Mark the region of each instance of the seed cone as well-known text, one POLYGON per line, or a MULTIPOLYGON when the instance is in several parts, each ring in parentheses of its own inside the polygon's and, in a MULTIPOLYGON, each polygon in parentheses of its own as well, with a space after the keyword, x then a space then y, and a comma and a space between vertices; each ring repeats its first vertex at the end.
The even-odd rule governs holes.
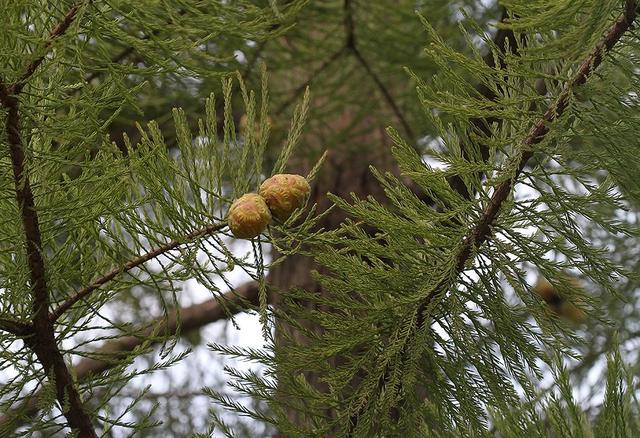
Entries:
POLYGON ((290 174, 278 174, 269 178, 262 183, 259 192, 264 199, 272 214, 281 221, 287 220, 296 209, 303 206, 310 192, 310 186, 306 179, 300 175, 290 174))
POLYGON ((271 214, 267 205, 262 197, 254 193, 248 193, 234 201, 230 208, 228 218, 229 228, 235 237, 247 239, 254 238, 263 232, 272 218, 271 214))
MULTIPOLYGON (((534 290, 550 307, 558 315, 575 323, 583 322, 586 318, 585 312, 581 309, 561 296, 557 290, 549 281, 542 277, 540 277, 535 285, 534 290)), ((570 278, 571 283, 577 288, 582 289, 582 286, 578 280, 574 278, 570 278)))

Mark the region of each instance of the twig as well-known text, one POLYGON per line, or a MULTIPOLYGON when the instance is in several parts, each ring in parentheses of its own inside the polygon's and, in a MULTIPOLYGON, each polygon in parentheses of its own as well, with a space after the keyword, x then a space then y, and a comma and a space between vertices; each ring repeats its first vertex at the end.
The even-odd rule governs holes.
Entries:
POLYGON ((384 99, 391 109, 402 126, 405 132, 411 141, 415 140, 415 134, 410 126, 389 90, 377 74, 373 70, 360 51, 358 47, 355 32, 355 25, 353 17, 353 0, 345 0, 344 5, 344 24, 346 37, 345 38, 345 48, 350 51, 368 74, 381 92, 384 99))
MULTIPOLYGON (((259 288, 257 283, 252 281, 241 285, 233 291, 228 292, 222 297, 211 299, 205 302, 170 312, 166 319, 161 318, 142 324, 137 332, 141 334, 128 336, 108 342, 91 354, 94 357, 87 357, 81 360, 72 371, 78 381, 83 382, 95 376, 116 366, 122 358, 138 347, 146 342, 150 345, 160 343, 162 338, 157 338, 158 334, 169 336, 176 335, 179 331, 183 334, 200 328, 206 325, 226 318, 231 314, 236 314, 250 309, 259 305, 259 288)), ((12 411, 0 416, 0 436, 10 436, 13 430, 23 424, 26 418, 35 416, 40 408, 39 400, 43 391, 39 391, 24 399, 12 411)))
POLYGON ((122 267, 113 269, 95 280, 89 285, 74 294, 68 298, 49 315, 50 322, 53 323, 77 302, 85 298, 98 288, 112 280, 119 275, 127 272, 182 245, 211 234, 220 230, 226 226, 226 222, 214 224, 188 234, 180 239, 173 240, 142 255, 134 258, 125 263, 122 267))
POLYGON ((316 78, 345 52, 346 48, 344 45, 343 47, 335 52, 335 53, 316 69, 304 83, 297 87, 289 98, 279 106, 275 113, 277 115, 281 114, 285 110, 295 101, 316 78))
POLYGON ((56 39, 65 34, 65 33, 74 21, 80 8, 80 3, 70 9, 59 24, 51 31, 49 38, 43 49, 43 54, 31 62, 27 67, 24 73, 9 89, 9 94, 19 94, 29 78, 32 76, 45 59, 46 55, 56 39))
MULTIPOLYGON (((135 49, 133 46, 129 46, 124 49, 118 54, 111 59, 110 64, 118 64, 125 59, 132 53, 133 53, 135 49)), ((100 76, 104 72, 101 70, 96 70, 85 77, 84 82, 89 83, 100 76)), ((145 36, 141 39, 144 40, 149 38, 145 36)))
MULTIPOLYGON (((123 49, 121 52, 111 59, 110 65, 114 64, 118 64, 125 59, 131 54, 135 51, 135 47, 132 45, 123 49)), ((95 71, 85 77, 85 82, 89 83, 101 75, 103 71, 95 71)), ((147 41, 154 37, 160 35, 160 30, 155 28, 150 35, 145 35, 140 38, 141 41, 147 41)), ((178 16, 182 16, 186 14, 186 10, 182 9, 178 11, 178 16)), ((173 24, 170 19, 167 25, 173 24)))

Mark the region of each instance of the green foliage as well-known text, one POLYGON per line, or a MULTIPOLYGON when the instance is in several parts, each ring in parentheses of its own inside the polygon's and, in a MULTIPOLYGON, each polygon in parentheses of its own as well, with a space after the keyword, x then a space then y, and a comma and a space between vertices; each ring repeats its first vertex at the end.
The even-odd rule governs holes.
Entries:
MULTIPOLYGON (((57 348, 76 371, 84 364, 107 364, 100 371, 72 376, 99 434, 185 435, 195 430, 240 437, 277 430, 282 436, 577 436, 638 436, 639 430, 635 355, 637 337, 638 207, 640 199, 638 121, 638 39, 635 30, 626 32, 600 64, 593 52, 623 10, 619 0, 504 0, 509 19, 493 27, 501 8, 476 1, 218 1, 146 0, 139 2, 17 0, 0 7, 0 85, 21 84, 19 130, 27 169, 16 187, 29 183, 34 195, 57 348), (385 198, 328 195, 334 206, 322 212, 313 204, 247 245, 232 243, 223 223, 233 199, 257 188, 266 175, 300 169, 295 160, 306 162, 309 181, 335 163, 332 148, 349 145, 351 156, 366 161, 382 123, 399 172, 370 168, 385 198), (191 331, 182 343, 183 307, 188 281, 208 289, 230 322, 239 308, 256 310, 262 323, 264 347, 241 348, 191 331), (318 289, 275 290, 264 277, 292 256, 310 256, 318 263, 318 289), (180 425, 193 403, 162 404, 149 379, 187 363, 187 382, 169 382, 169 393, 205 396, 212 406, 209 418, 188 418, 189 426, 180 425), (547 277, 561 297, 588 316, 574 324, 558 315, 534 289, 536 277, 547 277), (217 353, 233 360, 219 386, 200 389, 217 353), (231 274, 239 270, 258 285, 257 303, 234 293, 231 274), (590 372, 607 383, 584 400, 578 399, 590 372), (586 59, 595 69, 584 85, 575 77, 586 59), (336 229, 323 229, 334 213, 348 216, 336 229), (493 41, 495 32, 514 32, 504 48, 493 41), (55 29, 76 5, 68 30, 58 35, 55 29), (208 346, 197 371, 187 361, 208 346), (262 252, 272 247, 273 260, 262 252)), ((0 436, 68 433, 67 400, 59 401, 52 371, 46 375, 27 338, 0 329, 0 412, 13 415, 0 418, 0 436)), ((32 320, 36 305, 21 205, 17 204, 9 128, 0 133, 0 325, 32 320)), ((0 116, 10 129, 10 110, 3 97, 0 116)))
MULTIPOLYGON (((599 298, 577 288, 563 276, 568 273, 602 295, 626 299, 618 289, 623 279, 635 279, 633 272, 593 240, 610 242, 621 235, 636 242, 639 237, 631 202, 635 201, 640 145, 635 134, 638 72, 634 65, 638 41, 633 33, 626 34, 584 86, 575 86, 573 77, 621 13, 620 2, 507 2, 513 14, 505 27, 517 33, 517 53, 504 55, 504 69, 489 66, 477 50, 470 54, 458 53, 424 17, 428 58, 439 70, 433 78, 410 73, 430 124, 434 129, 429 148, 421 156, 394 130, 389 131, 402 176, 411 178, 419 190, 411 190, 397 176, 373 171, 386 194, 387 205, 375 198, 345 200, 335 197, 331 199, 353 219, 328 234, 331 243, 310 250, 325 273, 318 276, 325 292, 291 290, 276 313, 282 323, 302 332, 305 342, 294 336, 266 347, 275 353, 261 380, 254 374, 229 373, 235 384, 256 397, 270 399, 272 416, 245 410, 234 402, 216 397, 226 407, 271 423, 292 436, 490 436, 491 430, 514 436, 630 436, 638 431, 627 424, 632 386, 622 384, 620 355, 610 361, 606 397, 598 422, 589 418, 575 401, 563 360, 576 356, 577 335, 567 323, 556 318, 532 289, 533 274, 552 279, 560 294, 583 309, 591 320, 604 320, 599 298), (496 189, 507 180, 515 186, 488 229, 478 228, 496 201, 496 189), (564 112, 535 143, 527 140, 549 107, 553 112, 562 105, 564 112), (558 391, 540 399, 542 378, 553 369, 559 370, 554 379, 558 391), (447 183, 453 175, 461 177, 470 198, 447 183), (290 422, 287 409, 299 410, 304 421, 290 422), (491 99, 478 91, 482 86, 491 91, 491 99)), ((470 48, 474 46, 470 27, 460 29, 470 48)), ((502 57, 487 35, 484 40, 497 60, 502 57)))
MULTIPOLYGON (((208 290, 231 319, 237 305, 252 306, 238 298, 231 305, 221 289, 233 269, 240 269, 265 288, 261 244, 243 252, 231 247, 224 228, 227 209, 237 194, 257 189, 264 176, 262 163, 268 139, 268 101, 266 69, 259 97, 247 89, 240 74, 234 79, 234 49, 248 40, 258 41, 286 29, 290 18, 304 2, 292 2, 275 17, 269 7, 260 7, 244 2, 218 2, 207 5, 152 1, 132 8, 128 2, 79 2, 76 14, 71 2, 19 1, 1 7, 0 18, 4 23, 0 43, 0 83, 4 87, 26 78, 19 102, 21 143, 26 155, 26 173, 35 199, 51 312, 70 304, 54 321, 61 352, 69 357, 109 361, 108 372, 78 382, 90 415, 101 419, 101 433, 124 428, 140 434, 159 424, 153 407, 133 423, 124 417, 147 395, 148 388, 133 392, 128 407, 110 405, 132 379, 172 367, 189 353, 189 348, 175 348, 178 339, 158 322, 136 324, 136 317, 170 315, 180 306, 185 280, 195 281, 208 290), (174 79, 192 75, 222 83, 219 99, 224 109, 220 115, 214 94, 209 95, 193 125, 183 108, 173 108, 170 138, 156 120, 110 138, 122 114, 141 112, 140 98, 147 105, 154 105, 148 88, 180 87, 174 79), (262 136, 237 136, 232 105, 235 94, 240 94, 240 106, 262 136), (115 357, 94 348, 101 342, 116 347, 121 340, 143 339, 135 349, 115 357), (135 357, 150 352, 155 344, 161 344, 160 355, 147 367, 133 366, 135 357), (132 308, 116 313, 108 305, 123 299, 132 308), (66 14, 70 22, 68 31, 55 34, 66 14), (37 65, 32 75, 24 76, 30 65, 37 65), (135 262, 147 256, 148 263, 135 262)), ((54 434, 67 426, 59 411, 67 408, 56 397, 53 374, 45 380, 40 364, 26 342, 8 332, 0 331, 1 365, 4 380, 0 392, 0 412, 13 415, 3 419, 1 435, 5 436, 30 415, 27 401, 37 392, 37 408, 42 412, 24 432, 54 434)), ((3 321, 30 321, 34 303, 21 211, 16 202, 9 134, 3 129, 0 140, 0 314, 3 321)), ((181 88, 192 101, 199 91, 181 88)), ((176 314, 175 334, 181 332, 180 312, 176 314)), ((4 107, 1 113, 4 127, 8 113, 4 107)))

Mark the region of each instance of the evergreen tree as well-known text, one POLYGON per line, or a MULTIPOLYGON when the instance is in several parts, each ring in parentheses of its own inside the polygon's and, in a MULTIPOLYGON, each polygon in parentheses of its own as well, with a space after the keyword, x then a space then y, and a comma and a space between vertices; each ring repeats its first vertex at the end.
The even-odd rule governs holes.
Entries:
POLYGON ((228 435, 351 436, 636 436, 639 432, 635 384, 637 211, 640 197, 637 127, 638 47, 635 0, 479 1, 224 1, 77 2, 22 0, 3 4, 0 61, 1 146, 0 307, 3 383, 0 392, 0 436, 73 433, 80 437, 116 434, 184 435, 213 428, 228 435), (308 208, 285 222, 275 220, 262 236, 246 242, 230 239, 226 220, 231 203, 271 175, 285 171, 308 175, 312 188, 308 208), (242 348, 198 336, 201 326, 253 309, 263 324, 264 348, 242 348), (209 363, 219 353, 251 362, 255 369, 230 365, 221 384, 207 389, 212 416, 180 424, 211 372, 209 363), (188 378, 171 384, 163 402, 155 405, 153 384, 183 366, 188 378), (213 292, 210 301, 188 306, 187 282, 195 282, 213 292), (251 281, 233 285, 229 273, 243 270, 251 281))

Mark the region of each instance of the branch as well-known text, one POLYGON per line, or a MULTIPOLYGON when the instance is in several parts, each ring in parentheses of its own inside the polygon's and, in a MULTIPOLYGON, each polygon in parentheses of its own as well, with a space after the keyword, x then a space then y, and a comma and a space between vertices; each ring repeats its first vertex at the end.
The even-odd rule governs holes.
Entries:
POLYGON ((317 77, 320 74, 341 56, 346 50, 346 46, 344 46, 338 50, 312 73, 308 80, 295 89, 291 96, 284 102, 280 106, 276 111, 275 114, 278 115, 288 108, 304 91, 317 77))
POLYGON ((2 330, 13 334, 19 337, 25 337, 33 334, 33 326, 28 323, 10 318, 0 316, 0 330, 2 330))
MULTIPOLYGON (((122 358, 127 356, 137 347, 148 341, 149 337, 159 334, 170 336, 178 334, 179 329, 182 334, 201 328, 206 325, 226 318, 231 314, 236 314, 248 310, 259 305, 259 290, 257 282, 248 282, 221 297, 188 307, 170 313, 166 319, 160 318, 141 325, 139 330, 142 334, 135 336, 128 336, 108 342, 91 354, 97 358, 84 358, 73 369, 73 373, 79 382, 84 382, 95 376, 116 366, 122 358), (180 316, 178 325, 178 315, 180 316)), ((9 436, 13 430, 36 415, 41 407, 39 400, 43 392, 39 391, 21 401, 20 405, 0 417, 0 436, 9 436)), ((157 344, 162 340, 154 337, 150 344, 157 344)))
POLYGON ((173 240, 167 243, 129 261, 120 268, 116 268, 96 279, 92 283, 68 298, 49 315, 49 320, 52 324, 58 319, 77 302, 85 298, 98 288, 112 280, 119 275, 127 272, 182 245, 193 241, 201 237, 207 236, 216 232, 228 225, 225 221, 221 223, 214 224, 188 234, 180 239, 173 240))
POLYGON ((44 60, 55 40, 65 34, 68 29, 74 21, 80 8, 80 4, 72 7, 65 15, 63 19, 50 33, 49 38, 43 49, 43 54, 31 62, 27 67, 24 73, 9 89, 9 94, 19 94, 29 78, 32 76, 44 60))
POLYGON ((33 314, 32 318, 35 336, 27 339, 27 345, 34 351, 46 374, 54 381, 57 398, 71 427, 76 430, 84 437, 97 437, 72 378, 56 343, 53 325, 49 320, 50 299, 46 280, 44 260, 41 252, 42 242, 38 216, 28 175, 25 171, 25 154, 20 133, 20 124, 19 101, 16 95, 4 95, 2 100, 7 112, 6 129, 14 179, 16 201, 19 207, 25 240, 25 248, 30 276, 30 285, 33 297, 32 308, 33 314))
MULTIPOLYGON (((502 70, 506 70, 505 56, 507 48, 514 55, 518 53, 518 42, 512 29, 506 28, 502 28, 498 30, 493 38, 493 43, 497 49, 496 57, 494 57, 494 52, 491 47, 483 59, 484 63, 491 68, 498 68, 502 70), (496 65, 496 58, 497 57, 498 65, 496 65)), ((463 179, 458 175, 452 175, 446 179, 450 187, 464 198, 468 200, 475 194, 469 191, 463 179)), ((478 118, 473 118, 469 121, 473 128, 478 130, 487 135, 491 133, 488 127, 493 123, 501 124, 502 120, 495 117, 482 117, 478 118)), ((476 88, 479 94, 491 101, 495 101, 497 97, 493 90, 484 84, 480 84, 476 88)), ((483 161, 487 160, 489 156, 489 147, 480 143, 480 154, 483 161)), ((509 17, 507 8, 503 6, 500 21, 503 24, 509 17)), ((469 146, 463 144, 461 150, 463 158, 469 159, 469 146)), ((544 88, 544 81, 540 81, 542 88, 537 88, 540 94, 546 94, 546 88, 544 88)), ((478 177, 482 178, 483 172, 478 172, 478 177)))
POLYGON ((358 61, 363 67, 367 73, 372 79, 379 89, 383 96, 383 97, 398 119, 406 133, 413 142, 415 139, 415 135, 412 129, 396 103, 393 97, 388 89, 377 74, 372 69, 368 63, 364 58, 358 48, 354 46, 352 52, 358 61))
MULTIPOLYGON (((488 240, 491 234, 491 226, 499 214, 502 206, 511 192, 515 183, 528 161, 533 155, 533 146, 541 142, 550 131, 550 125, 562 115, 566 109, 573 89, 585 83, 592 72, 602 63, 604 55, 619 41, 626 31, 630 29, 637 14, 637 4, 635 0, 626 0, 625 10, 614 23, 601 41, 591 53, 580 65, 575 75, 567 84, 556 100, 532 128, 521 144, 520 153, 514 160, 516 166, 512 176, 494 187, 494 192, 477 224, 466 236, 456 258, 455 271, 456 276, 463 272, 467 263, 472 257, 473 249, 479 247, 488 240)), ((427 307, 437 298, 447 292, 451 276, 438 283, 420 305, 417 311, 417 326, 419 331, 424 325, 427 307)))
MULTIPOLYGON (((137 49, 132 45, 125 48, 118 54, 112 58, 110 64, 118 64, 125 59, 137 49)), ((160 30, 155 28, 150 35, 145 35, 140 38, 141 41, 147 41, 154 37, 160 35, 160 30)), ((95 71, 85 77, 85 81, 88 83, 92 81, 101 75, 103 71, 95 71)), ((186 10, 180 9, 177 15, 182 16, 186 14, 186 10)), ((171 25, 173 21, 169 20, 167 26, 171 25)))
POLYGON ((353 0, 345 0, 343 6, 345 15, 344 18, 344 24, 346 37, 345 48, 353 53, 356 59, 361 65, 379 89, 382 94, 384 99, 392 110, 396 117, 411 140, 415 141, 415 134, 395 101, 389 90, 385 85, 380 78, 372 69, 370 65, 363 56, 358 48, 355 33, 355 26, 353 16, 353 0))
MULTIPOLYGON (((552 106, 548 108, 539 121, 535 124, 522 142, 519 156, 514 160, 517 164, 513 176, 496 186, 487 206, 477 225, 468 233, 456 258, 455 272, 461 274, 467 262, 471 256, 473 248, 477 248, 487 240, 491 232, 491 226, 498 215, 502 205, 509 195, 515 182, 520 175, 526 164, 533 154, 533 146, 541 142, 550 130, 550 125, 557 119, 562 116, 569 102, 573 89, 585 83, 590 74, 602 63, 603 57, 621 38, 631 26, 636 17, 636 0, 627 0, 624 13, 618 18, 601 41, 587 58, 582 62, 573 78, 569 81, 552 106)), ((428 295, 420 307, 420 314, 424 311, 426 307, 440 292, 446 285, 449 280, 445 279, 428 295)))
POLYGON ((44 261, 41 251, 42 245, 39 221, 29 177, 25 169, 25 151, 21 137, 20 126, 19 95, 27 81, 43 61, 54 40, 64 34, 76 17, 79 6, 73 6, 54 29, 45 45, 44 54, 30 63, 25 72, 16 83, 8 87, 3 82, 0 86, 0 101, 7 111, 5 126, 12 166, 16 200, 19 208, 25 241, 25 249, 30 278, 29 286, 32 291, 32 308, 33 336, 25 338, 25 344, 32 349, 42 366, 44 372, 54 386, 57 399, 70 427, 82 436, 88 438, 97 437, 90 418, 85 409, 79 394, 56 342, 53 324, 49 320, 49 313, 50 298, 46 278, 44 261))
MULTIPOLYGON (((133 53, 135 49, 133 46, 129 46, 124 48, 121 52, 112 58, 110 62, 111 65, 118 64, 125 59, 132 53, 133 53)), ((84 81, 87 83, 89 83, 100 76, 104 71, 102 70, 97 70, 85 76, 84 81)), ((144 40, 149 38, 146 36, 141 39, 144 40)))

